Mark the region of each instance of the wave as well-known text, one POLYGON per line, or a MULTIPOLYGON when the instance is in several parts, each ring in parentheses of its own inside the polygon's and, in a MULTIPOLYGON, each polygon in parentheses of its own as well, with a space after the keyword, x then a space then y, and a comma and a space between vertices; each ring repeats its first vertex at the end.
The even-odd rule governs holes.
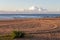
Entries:
POLYGON ((44 18, 40 16, 18 16, 20 17, 16 16, 13 18, 44 18))

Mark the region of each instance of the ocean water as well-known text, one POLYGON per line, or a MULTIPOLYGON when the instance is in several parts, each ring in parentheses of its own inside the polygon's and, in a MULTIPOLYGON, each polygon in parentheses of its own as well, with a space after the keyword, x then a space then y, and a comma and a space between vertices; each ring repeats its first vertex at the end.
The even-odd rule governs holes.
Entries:
POLYGON ((60 17, 60 14, 0 14, 0 19, 9 19, 20 18, 51 18, 56 17, 60 17))

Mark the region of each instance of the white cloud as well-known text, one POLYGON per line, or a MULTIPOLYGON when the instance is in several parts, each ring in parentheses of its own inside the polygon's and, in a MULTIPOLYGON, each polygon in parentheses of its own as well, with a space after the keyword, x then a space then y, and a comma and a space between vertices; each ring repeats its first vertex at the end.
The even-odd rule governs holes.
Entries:
POLYGON ((39 11, 39 8, 37 6, 33 6, 28 9, 33 11, 35 11, 33 10, 39 11))
POLYGON ((15 11, 26 12, 46 12, 47 10, 48 9, 36 6, 31 6, 31 7, 24 9, 19 9, 15 11))
POLYGON ((35 6, 31 6, 33 7, 28 8, 28 10, 33 11, 37 11, 41 12, 42 11, 43 12, 48 10, 46 8, 42 8, 35 6))

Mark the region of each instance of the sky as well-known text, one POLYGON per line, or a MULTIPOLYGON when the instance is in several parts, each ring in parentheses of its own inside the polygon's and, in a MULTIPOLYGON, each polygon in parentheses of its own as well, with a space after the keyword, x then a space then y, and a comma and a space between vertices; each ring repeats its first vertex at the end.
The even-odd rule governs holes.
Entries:
POLYGON ((50 11, 59 11, 60 9, 60 0, 0 0, 0 10, 1 10, 5 11, 3 10, 13 11, 23 9, 27 9, 32 6, 36 6, 48 9, 50 11))

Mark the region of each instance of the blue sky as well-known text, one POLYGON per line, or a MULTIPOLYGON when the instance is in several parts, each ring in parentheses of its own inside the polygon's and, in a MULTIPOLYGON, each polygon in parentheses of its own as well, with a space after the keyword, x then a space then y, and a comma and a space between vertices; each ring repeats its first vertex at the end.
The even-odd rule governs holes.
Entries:
POLYGON ((60 0, 0 0, 0 10, 17 10, 23 8, 28 8, 32 6, 37 6, 41 7, 46 8, 49 10, 55 10, 60 9, 60 0))

